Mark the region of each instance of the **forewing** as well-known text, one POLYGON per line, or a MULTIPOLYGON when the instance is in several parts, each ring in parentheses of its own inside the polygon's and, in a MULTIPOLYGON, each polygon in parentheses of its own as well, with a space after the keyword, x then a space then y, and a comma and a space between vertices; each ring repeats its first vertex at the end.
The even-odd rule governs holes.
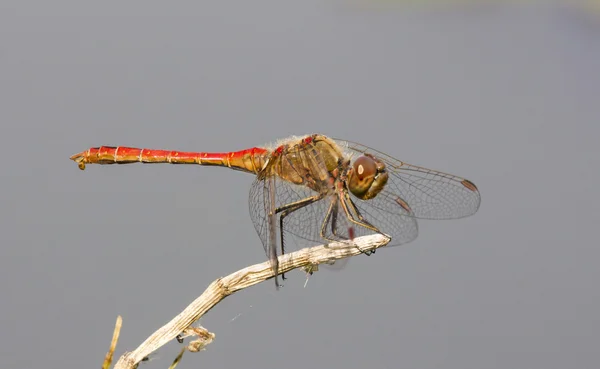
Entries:
POLYGON ((393 158, 383 153, 360 144, 349 141, 336 140, 339 144, 344 147, 356 157, 368 153, 383 161, 389 174, 388 182, 382 192, 369 202, 376 200, 377 207, 388 210, 395 207, 391 204, 402 203, 402 207, 408 207, 410 216, 424 219, 453 219, 465 217, 473 214, 478 210, 480 203, 480 194, 476 186, 470 181, 461 177, 409 164, 393 158))

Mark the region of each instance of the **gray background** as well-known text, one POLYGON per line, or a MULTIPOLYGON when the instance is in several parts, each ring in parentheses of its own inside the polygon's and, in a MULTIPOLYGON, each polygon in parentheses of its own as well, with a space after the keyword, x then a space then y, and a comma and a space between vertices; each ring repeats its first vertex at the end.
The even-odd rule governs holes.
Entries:
MULTIPOLYGON (((354 259, 343 272, 318 272, 307 285, 303 273, 291 273, 285 288, 276 293, 271 281, 229 297, 201 321, 218 337, 205 353, 185 356, 180 368, 307 368, 598 368, 600 310, 598 228, 599 215, 600 19, 573 7, 552 5, 433 8, 355 5, 341 1, 302 1, 259 0, 202 2, 116 1, 88 3, 74 1, 2 2, 0 16, 0 108, 2 162, 0 228, 0 355, 3 368, 67 368, 100 367, 118 313, 125 319, 117 354, 133 348, 200 294, 213 279, 266 258, 248 215, 247 196, 253 177, 239 172, 191 166, 91 166, 82 173, 68 156, 96 145, 123 145, 186 150, 224 151, 256 146, 290 135, 317 132, 358 141, 409 162, 462 175, 474 181, 482 191, 482 207, 475 217, 449 222, 420 221, 420 237, 409 245, 354 259)), ((143 368, 166 368, 180 346, 172 343, 143 368)))

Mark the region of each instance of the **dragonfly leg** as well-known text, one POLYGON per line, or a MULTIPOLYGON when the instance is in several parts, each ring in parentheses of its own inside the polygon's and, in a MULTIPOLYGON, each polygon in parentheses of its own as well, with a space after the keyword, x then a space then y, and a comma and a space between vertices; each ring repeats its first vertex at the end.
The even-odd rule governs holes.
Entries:
POLYGON ((320 234, 321 238, 333 242, 337 240, 331 239, 327 236, 325 231, 328 223, 331 218, 332 220, 332 233, 335 235, 334 229, 337 222, 338 207, 337 204, 337 198, 334 197, 331 202, 324 220, 321 227, 320 234))
MULTIPOLYGON (((322 194, 313 196, 291 203, 284 205, 280 207, 275 210, 275 214, 281 213, 279 218, 280 228, 280 239, 281 255, 285 254, 284 239, 284 218, 293 212, 311 204, 323 198, 322 194)), ((286 274, 282 273, 282 279, 285 280, 285 275, 286 274)))
POLYGON ((328 210, 325 218, 321 226, 320 235, 325 240, 333 242, 338 242, 341 240, 350 240, 350 238, 338 234, 337 229, 337 222, 339 210, 339 206, 337 197, 335 197, 330 206, 328 210), (326 232, 327 226, 330 221, 331 218, 331 233, 334 237, 334 238, 327 236, 326 232))
POLYGON ((337 229, 337 224, 339 209, 339 205, 336 199, 332 204, 328 213, 329 216, 326 219, 323 227, 322 228, 322 238, 324 231, 324 227, 326 227, 326 223, 331 217, 331 234, 336 237, 333 241, 346 240, 350 240, 350 238, 338 234, 337 229))
MULTIPOLYGON (((368 229, 372 231, 386 236, 379 229, 368 222, 362 215, 357 207, 347 193, 346 193, 341 201, 342 207, 349 221, 357 225, 368 229), (351 209, 358 219, 358 220, 354 219, 350 211, 351 209)), ((359 247, 359 250, 368 256, 374 253, 376 251, 368 252, 363 252, 359 247)), ((388 243, 390 239, 388 236, 388 243)))

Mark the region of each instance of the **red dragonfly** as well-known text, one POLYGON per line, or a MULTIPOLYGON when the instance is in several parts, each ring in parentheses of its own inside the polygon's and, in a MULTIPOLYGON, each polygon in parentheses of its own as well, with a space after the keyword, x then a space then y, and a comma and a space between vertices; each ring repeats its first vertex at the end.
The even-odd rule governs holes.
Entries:
POLYGON ((91 148, 71 157, 83 171, 87 164, 167 163, 176 164, 191 164, 226 167, 255 174, 256 178, 250 189, 249 205, 251 218, 273 268, 277 287, 278 254, 285 254, 286 236, 293 235, 295 239, 314 244, 349 240, 366 234, 381 233, 390 239, 390 245, 400 245, 414 240, 418 234, 417 218, 428 219, 456 219, 474 214, 480 206, 480 193, 473 182, 457 176, 409 164, 358 143, 334 139, 318 134, 289 138, 279 142, 275 148, 256 147, 239 151, 221 153, 189 152, 104 146, 91 148))

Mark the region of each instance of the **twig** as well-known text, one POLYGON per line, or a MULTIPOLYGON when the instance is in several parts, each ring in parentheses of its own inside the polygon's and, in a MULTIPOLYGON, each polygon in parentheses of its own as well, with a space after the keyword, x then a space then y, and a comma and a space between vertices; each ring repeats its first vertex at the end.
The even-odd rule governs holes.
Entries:
MULTIPOLYGON (((224 298, 238 291, 274 277, 271 265, 268 261, 263 263, 253 265, 216 280, 210 284, 203 294, 194 301, 179 314, 149 337, 135 350, 122 355, 116 364, 114 369, 132 369, 144 358, 178 336, 188 328, 224 298)), ((376 234, 354 239, 352 243, 335 243, 307 248, 291 253, 279 256, 279 274, 288 272, 297 268, 303 268, 310 271, 314 266, 325 263, 330 263, 340 259, 374 251, 388 243, 389 239, 382 235, 376 234)), ((215 335, 206 331, 202 347, 211 342, 215 335)))
POLYGON ((117 318, 109 350, 105 356, 105 359, 102 366, 102 369, 109 369, 110 365, 111 365, 114 352, 117 344, 118 338, 120 334, 120 330, 122 325, 122 317, 119 315, 117 318))

